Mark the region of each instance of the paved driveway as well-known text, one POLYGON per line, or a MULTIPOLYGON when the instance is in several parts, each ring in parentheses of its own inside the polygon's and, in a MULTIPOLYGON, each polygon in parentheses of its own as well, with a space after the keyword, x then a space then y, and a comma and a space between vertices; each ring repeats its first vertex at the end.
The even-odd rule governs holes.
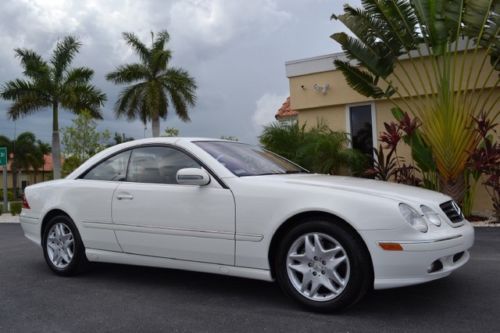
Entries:
POLYGON ((88 273, 79 277, 63 278, 53 275, 45 265, 40 249, 22 237, 21 227, 16 224, 0 224, 0 332, 99 332, 104 331, 131 332, 234 332, 238 331, 259 332, 368 332, 391 331, 400 333, 410 331, 431 332, 492 332, 500 329, 500 228, 476 229, 477 240, 469 264, 448 278, 424 285, 393 290, 371 292, 361 303, 345 313, 334 315, 323 315, 306 312, 296 306, 283 296, 276 285, 264 282, 198 273, 161 269, 99 264, 88 273))

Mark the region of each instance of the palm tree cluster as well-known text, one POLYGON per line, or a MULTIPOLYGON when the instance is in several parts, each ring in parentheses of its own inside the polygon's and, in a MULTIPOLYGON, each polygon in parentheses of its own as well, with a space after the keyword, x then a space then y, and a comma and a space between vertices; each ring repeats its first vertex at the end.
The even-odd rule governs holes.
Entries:
POLYGON ((44 177, 44 172, 43 168, 45 163, 44 156, 50 153, 51 150, 49 145, 39 140, 37 140, 34 134, 30 132, 23 132, 16 137, 13 141, 4 136, 0 136, 0 146, 7 147, 8 153, 12 156, 10 165, 12 173, 14 196, 16 199, 19 195, 18 188, 18 173, 21 171, 33 171, 35 180, 39 171, 42 170, 42 177, 44 177))
MULTIPOLYGON (((84 111, 88 112, 96 119, 102 119, 101 109, 106 101, 106 95, 91 83, 95 72, 87 67, 71 67, 71 63, 82 45, 75 37, 67 36, 57 43, 51 58, 47 62, 36 51, 25 49, 15 49, 15 54, 20 60, 25 77, 6 82, 0 89, 0 97, 13 102, 8 111, 8 116, 13 120, 48 108, 52 109, 52 151, 54 170, 54 179, 61 178, 61 153, 59 127, 59 112, 61 108, 78 115, 84 111)), ((125 40, 136 52, 140 59, 140 63, 123 65, 107 75, 107 79, 117 84, 129 84, 120 95, 115 107, 116 117, 126 116, 130 120, 138 118, 145 124, 151 120, 153 136, 159 136, 159 119, 166 119, 169 107, 172 106, 181 120, 189 122, 188 107, 195 105, 196 81, 183 69, 169 66, 171 51, 165 48, 170 36, 166 31, 161 31, 155 39, 152 32, 152 46, 149 48, 132 33, 123 33, 125 40)))
POLYGON ((500 82, 497 74, 500 69, 500 2, 496 0, 361 0, 362 8, 345 5, 343 14, 331 17, 340 21, 351 31, 352 35, 341 32, 333 34, 332 38, 340 44, 348 57, 348 61, 337 59, 334 64, 344 75, 349 85, 361 94, 375 99, 384 98, 393 103, 394 107, 411 113, 422 122, 421 131, 426 145, 431 146, 433 158, 440 178, 441 190, 459 200, 464 194, 464 174, 470 153, 480 143, 480 137, 471 125, 474 117, 484 117, 494 121, 499 117, 498 100, 500 96, 494 93, 500 82), (407 62, 408 66, 402 65, 403 60, 407 62))

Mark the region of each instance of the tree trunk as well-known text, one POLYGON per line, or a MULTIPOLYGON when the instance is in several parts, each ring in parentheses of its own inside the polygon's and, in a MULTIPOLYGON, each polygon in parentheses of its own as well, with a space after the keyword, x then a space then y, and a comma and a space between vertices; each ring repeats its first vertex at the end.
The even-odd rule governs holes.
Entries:
POLYGON ((159 137, 160 135, 160 123, 159 116, 155 115, 152 119, 152 133, 153 137, 159 137))
POLYGON ((461 204, 463 200, 465 195, 466 187, 465 178, 463 174, 454 180, 445 181, 444 179, 440 179, 440 188, 441 192, 452 197, 455 202, 461 204))
POLYGON ((61 161, 60 146, 60 142, 58 126, 58 104, 56 101, 53 105, 53 122, 52 145, 53 179, 61 179, 61 161))

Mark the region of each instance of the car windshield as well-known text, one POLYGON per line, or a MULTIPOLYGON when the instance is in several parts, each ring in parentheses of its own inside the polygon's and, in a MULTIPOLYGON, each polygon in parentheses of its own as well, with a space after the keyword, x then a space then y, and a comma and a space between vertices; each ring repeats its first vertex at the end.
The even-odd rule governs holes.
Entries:
POLYGON ((256 146, 234 142, 218 141, 199 141, 194 143, 200 147, 212 156, 234 174, 237 176, 252 176, 278 174, 307 173, 308 171, 293 163, 275 154, 256 146))

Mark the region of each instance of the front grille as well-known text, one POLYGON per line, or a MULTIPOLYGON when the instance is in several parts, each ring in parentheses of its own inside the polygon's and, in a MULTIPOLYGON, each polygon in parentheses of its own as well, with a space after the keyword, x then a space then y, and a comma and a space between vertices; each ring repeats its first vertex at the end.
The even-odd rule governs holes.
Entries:
POLYGON ((447 216, 452 223, 459 223, 463 221, 464 217, 458 205, 453 201, 449 201, 444 203, 440 204, 440 206, 443 211, 447 216))

